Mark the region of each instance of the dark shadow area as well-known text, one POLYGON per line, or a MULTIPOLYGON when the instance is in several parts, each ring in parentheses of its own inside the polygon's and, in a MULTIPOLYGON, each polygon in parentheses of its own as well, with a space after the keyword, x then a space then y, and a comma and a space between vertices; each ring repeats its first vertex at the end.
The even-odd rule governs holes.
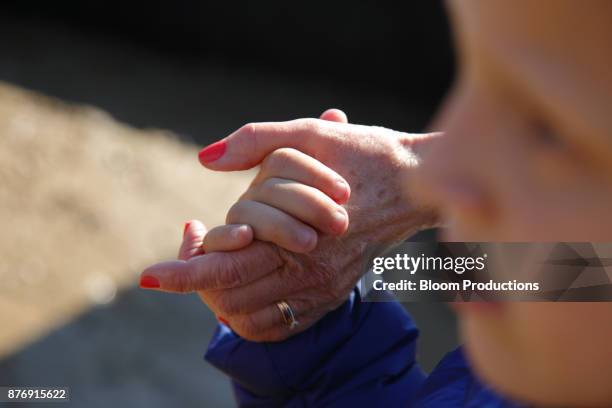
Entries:
POLYGON ((95 105, 107 111, 120 120, 139 127, 167 128, 192 137, 200 144, 215 140, 248 121, 280 120, 318 115, 326 108, 334 106, 346 110, 352 122, 379 125, 405 131, 420 131, 426 125, 448 86, 452 70, 446 23, 439 6, 404 6, 398 9, 373 5, 348 8, 347 2, 335 6, 314 4, 293 10, 286 21, 276 14, 288 7, 275 2, 241 7, 213 6, 211 2, 161 2, 156 12, 154 1, 146 7, 114 2, 81 2, 66 1, 51 5, 39 4, 35 7, 27 2, 7 2, 0 9, 0 79, 68 100, 95 105), (253 19, 257 26, 245 24, 253 19), (267 7, 276 8, 273 14, 267 7), (275 28, 280 23, 285 29, 275 28))
POLYGON ((85 37, 69 28, 50 25, 8 21, 0 16, 0 36, 17 39, 0 47, 0 79, 64 99, 97 106, 109 112, 118 119, 138 127, 167 128, 194 139, 200 145, 219 139, 249 121, 284 120, 300 117, 314 117, 331 106, 344 108, 352 121, 414 131, 426 122, 427 112, 419 105, 410 106, 382 92, 362 92, 358 89, 341 87, 330 81, 305 78, 295 81, 286 76, 272 75, 264 71, 195 62, 185 66, 181 61, 165 58, 146 49, 134 45, 109 42, 97 36, 85 37))
MULTIPOLYGON (((188 64, 194 61, 207 63, 219 62, 226 66, 260 72, 264 71, 274 76, 289 76, 298 81, 305 78, 325 79, 358 90, 374 90, 401 96, 404 101, 414 101, 429 106, 436 105, 448 87, 452 74, 452 56, 443 2, 400 2, 373 0, 354 2, 344 0, 331 2, 319 0, 289 3, 278 0, 262 2, 235 1, 229 2, 185 0, 127 1, 92 1, 62 0, 49 3, 26 0, 8 0, 3 3, 4 14, 49 20, 73 27, 84 33, 97 35, 123 43, 137 44, 167 58, 180 59, 188 64)), ((125 67, 121 60, 115 60, 125 67)))
POLYGON ((90 407, 171 407, 232 406, 233 401, 228 381, 202 358, 217 321, 195 296, 176 296, 131 289, 121 293, 112 305, 94 308, 6 359, 0 362, 0 383, 16 386, 69 386, 71 390, 71 403, 65 406, 90 407))

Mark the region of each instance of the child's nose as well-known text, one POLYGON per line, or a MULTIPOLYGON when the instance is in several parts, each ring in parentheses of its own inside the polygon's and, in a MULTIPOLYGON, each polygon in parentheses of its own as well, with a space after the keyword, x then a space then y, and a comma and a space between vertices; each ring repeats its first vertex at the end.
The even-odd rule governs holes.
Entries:
POLYGON ((435 130, 444 131, 444 136, 437 139, 423 155, 420 167, 414 179, 413 197, 418 201, 437 208, 440 214, 455 225, 482 225, 491 215, 493 206, 492 192, 488 190, 489 173, 494 169, 491 156, 487 146, 490 142, 491 132, 495 130, 491 119, 494 115, 493 108, 490 100, 470 86, 464 84, 452 90, 434 122, 435 130))
POLYGON ((477 165, 478 158, 465 143, 469 141, 457 134, 450 133, 441 137, 433 144, 422 158, 421 164, 412 180, 412 185, 408 186, 412 197, 416 203, 435 208, 441 215, 444 222, 449 222, 453 225, 481 225, 490 214, 490 201, 479 174, 487 170, 477 165), (462 221, 458 224, 454 223, 458 220, 462 221))

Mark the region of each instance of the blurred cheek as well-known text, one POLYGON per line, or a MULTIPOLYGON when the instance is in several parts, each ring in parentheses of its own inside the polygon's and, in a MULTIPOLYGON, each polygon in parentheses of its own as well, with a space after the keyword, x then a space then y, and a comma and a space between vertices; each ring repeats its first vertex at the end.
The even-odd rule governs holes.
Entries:
POLYGON ((592 241, 612 238, 612 222, 607 214, 612 203, 612 190, 608 179, 593 174, 585 163, 581 163, 538 142, 540 136, 530 123, 496 99, 477 94, 474 90, 458 89, 448 100, 437 123, 446 135, 435 140, 427 151, 423 152, 422 163, 412 184, 414 199, 437 208, 445 219, 447 227, 441 234, 444 241, 592 241))

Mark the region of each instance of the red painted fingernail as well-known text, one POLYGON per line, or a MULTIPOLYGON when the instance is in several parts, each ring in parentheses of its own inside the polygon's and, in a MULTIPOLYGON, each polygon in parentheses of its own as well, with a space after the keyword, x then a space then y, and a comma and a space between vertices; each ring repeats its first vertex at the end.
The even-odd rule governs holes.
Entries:
POLYGON ((160 284, 159 280, 155 277, 151 276, 142 276, 140 280, 140 287, 143 288, 149 289, 154 288, 159 288, 160 284))
POLYGON ((210 145, 202 149, 198 154, 200 162, 204 163, 208 163, 213 162, 219 159, 225 153, 227 145, 225 140, 221 140, 210 145))
POLYGON ((217 320, 221 323, 229 327, 229 322, 225 319, 219 316, 217 316, 217 320))
POLYGON ((190 224, 190 222, 186 222, 184 226, 183 236, 184 236, 189 228, 190 224))

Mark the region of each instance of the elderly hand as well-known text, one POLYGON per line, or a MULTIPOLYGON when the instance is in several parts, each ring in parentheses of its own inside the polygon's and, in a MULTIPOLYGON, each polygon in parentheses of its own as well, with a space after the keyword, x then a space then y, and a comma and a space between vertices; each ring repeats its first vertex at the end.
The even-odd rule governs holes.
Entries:
MULTIPOLYGON (((266 162, 252 186, 268 183, 262 194, 251 188, 229 214, 229 222, 251 224, 258 240, 242 249, 230 252, 212 252, 183 261, 166 262, 152 266, 143 272, 143 281, 154 282, 158 289, 175 292, 198 291, 217 314, 228 321, 237 333, 247 339, 257 341, 281 340, 308 327, 345 300, 362 273, 361 258, 366 245, 371 242, 386 243, 396 242, 435 222, 435 214, 427 208, 420 208, 403 197, 402 176, 419 163, 413 149, 429 139, 426 135, 408 135, 382 128, 347 124, 344 115, 338 111, 327 111, 320 120, 305 119, 281 123, 263 123, 246 125, 225 139, 204 149, 200 154, 200 161, 208 168, 223 171, 247 169, 256 165, 278 149, 289 147, 266 162), (331 205, 328 197, 340 202, 348 197, 348 187, 344 193, 337 188, 342 178, 351 186, 352 194, 345 208, 351 220, 350 227, 339 237, 331 234, 341 234, 347 226, 326 217, 339 209, 331 205), (276 304, 284 300, 289 304, 301 324, 292 331, 285 322, 276 304), (301 196, 307 191, 313 199, 302 207, 287 199, 290 195, 301 196), (307 156, 328 167, 316 176, 309 169, 307 156), (280 228, 272 228, 259 220, 266 211, 270 219, 287 221, 280 228), (302 234, 295 231, 312 231, 312 226, 320 232, 313 242, 299 239, 302 234), (318 209, 323 216, 314 216, 303 208, 318 209), (273 214, 262 206, 278 209, 273 214), (290 181, 265 181, 276 178, 290 181), (275 242, 287 249, 262 240, 275 242)), ((196 244, 206 236, 202 224, 193 225, 184 238, 196 244), (199 233, 193 233, 192 229, 198 227, 199 233)), ((243 226, 245 237, 243 244, 251 239, 250 230, 243 226)))

